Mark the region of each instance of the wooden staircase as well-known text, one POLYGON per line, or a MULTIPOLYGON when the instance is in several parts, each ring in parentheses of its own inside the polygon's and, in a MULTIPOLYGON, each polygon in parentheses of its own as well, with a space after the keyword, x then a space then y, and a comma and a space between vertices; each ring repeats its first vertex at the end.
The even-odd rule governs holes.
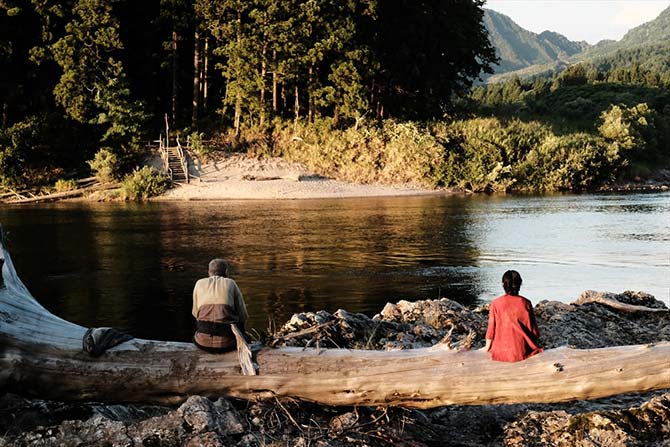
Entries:
POLYGON ((190 183, 190 177, 188 171, 188 161, 186 153, 187 148, 182 147, 178 139, 176 140, 177 146, 171 146, 167 145, 167 137, 165 140, 165 144, 162 136, 157 140, 159 143, 159 152, 163 165, 163 170, 169 177, 172 182, 177 184, 190 183))
POLYGON ((188 179, 187 174, 184 170, 184 167, 177 147, 167 147, 168 162, 169 172, 171 172, 171 178, 174 183, 188 183, 188 179))
POLYGON ((163 168, 165 172, 170 178, 172 182, 178 184, 189 183, 188 160, 186 152, 189 146, 189 140, 188 138, 186 147, 182 147, 178 137, 175 138, 176 146, 170 146, 169 125, 167 114, 165 116, 165 139, 161 133, 158 140, 160 157, 163 163, 163 168))

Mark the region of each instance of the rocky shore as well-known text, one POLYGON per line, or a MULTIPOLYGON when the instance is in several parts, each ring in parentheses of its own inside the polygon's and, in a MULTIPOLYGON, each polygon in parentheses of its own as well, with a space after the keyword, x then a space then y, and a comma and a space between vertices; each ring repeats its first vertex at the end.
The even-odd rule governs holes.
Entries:
POLYGON ((637 176, 630 180, 626 181, 620 180, 612 184, 605 184, 598 188, 598 191, 603 192, 653 192, 662 191, 664 192, 670 190, 670 169, 658 169, 643 177, 637 176))
MULTIPOLYGON (((667 446, 670 439, 670 390, 655 393, 622 395, 605 399, 557 404, 450 406, 428 411, 409 410, 400 408, 328 407, 292 400, 279 400, 252 402, 221 398, 214 400, 194 395, 176 409, 171 407, 57 402, 25 399, 15 394, 4 394, 0 399, 0 446, 72 446, 95 445, 124 446, 295 446, 395 445, 416 446, 444 445, 459 446, 667 446)), ((323 311, 296 314, 282 327, 262 340, 266 345, 394 350, 429 346, 442 342, 458 350, 482 347, 488 316, 488 306, 470 309, 447 299, 388 304, 374 317, 339 310, 333 314, 323 311)), ((666 309, 665 304, 648 294, 637 292, 610 294, 586 292, 580 298, 584 305, 542 301, 535 308, 543 345, 547 348, 569 345, 578 348, 589 348, 670 341, 670 312, 626 311, 592 301, 602 299, 655 309, 666 309)))

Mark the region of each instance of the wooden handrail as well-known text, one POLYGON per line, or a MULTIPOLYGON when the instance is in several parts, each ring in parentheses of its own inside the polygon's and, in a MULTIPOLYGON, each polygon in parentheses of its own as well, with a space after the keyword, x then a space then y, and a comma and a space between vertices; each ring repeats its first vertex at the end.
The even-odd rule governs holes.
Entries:
POLYGON ((172 170, 169 165, 169 156, 167 148, 163 143, 162 134, 159 134, 159 152, 163 163, 163 167, 165 171, 169 177, 172 182, 173 180, 173 174, 172 170))
POLYGON ((177 151, 179 156, 183 171, 184 171, 186 182, 188 183, 190 182, 188 170, 188 164, 183 150, 178 137, 176 138, 177 146, 177 151))

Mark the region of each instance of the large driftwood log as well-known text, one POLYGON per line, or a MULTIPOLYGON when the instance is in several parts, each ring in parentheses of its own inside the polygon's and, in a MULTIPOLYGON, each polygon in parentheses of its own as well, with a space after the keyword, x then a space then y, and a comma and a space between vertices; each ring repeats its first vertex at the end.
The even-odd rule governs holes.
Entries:
POLYGON ((538 402, 555 402, 602 397, 621 393, 670 388, 670 343, 585 350, 576 350, 565 347, 550 350, 519 363, 502 363, 491 361, 486 353, 478 351, 457 351, 439 347, 403 351, 327 350, 292 348, 275 349, 264 348, 257 352, 258 375, 242 375, 236 353, 213 355, 198 351, 192 344, 135 339, 110 349, 100 357, 92 358, 82 351, 82 338, 86 329, 52 315, 34 299, 19 279, 7 251, 2 247, 4 287, 0 287, 0 389, 48 399, 172 403, 182 402, 190 395, 227 396, 251 399, 278 396, 289 396, 330 405, 393 405, 417 408, 427 408, 445 405, 538 402))

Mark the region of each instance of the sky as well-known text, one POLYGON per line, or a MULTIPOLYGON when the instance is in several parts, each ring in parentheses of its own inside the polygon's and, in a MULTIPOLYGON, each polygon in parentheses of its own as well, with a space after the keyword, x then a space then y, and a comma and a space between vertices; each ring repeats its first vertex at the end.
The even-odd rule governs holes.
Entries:
POLYGON ((574 41, 580 41, 584 40, 593 45, 603 39, 619 40, 630 29, 655 18, 666 8, 670 5, 670 0, 487 0, 484 7, 504 14, 508 16, 523 28, 538 33, 548 30, 557 32, 574 41))

